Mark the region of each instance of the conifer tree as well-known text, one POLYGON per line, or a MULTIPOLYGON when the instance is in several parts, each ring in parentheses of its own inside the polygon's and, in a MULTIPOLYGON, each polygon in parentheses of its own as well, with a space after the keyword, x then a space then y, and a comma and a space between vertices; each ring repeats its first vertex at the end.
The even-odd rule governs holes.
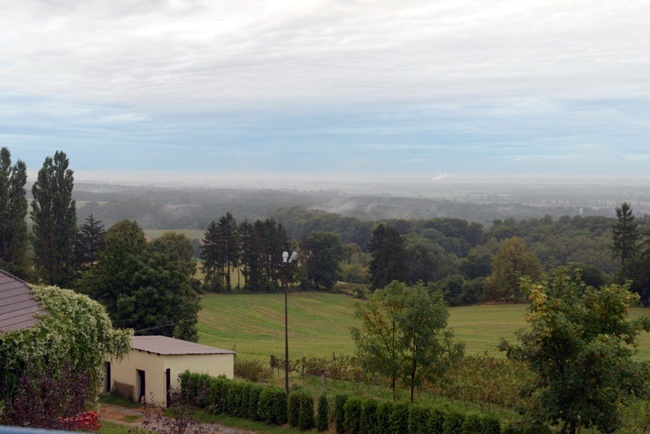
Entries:
POLYGON ((627 202, 623 202, 620 207, 616 207, 617 222, 612 226, 613 238, 612 253, 615 258, 618 257, 621 259, 621 265, 625 266, 626 261, 633 258, 637 255, 639 248, 639 242, 641 235, 634 217, 631 204, 627 202))
POLYGON ((202 269, 205 276, 204 280, 205 286, 209 290, 220 286, 218 282, 219 274, 221 251, 219 228, 215 220, 211 221, 206 230, 201 245, 201 257, 204 261, 202 265, 202 269))
POLYGON ((220 242, 222 243, 221 250, 222 254, 221 259, 222 270, 226 287, 229 292, 232 288, 231 279, 231 271, 239 265, 240 251, 240 236, 238 224, 230 212, 220 218, 218 224, 220 242))
POLYGON ((77 262, 77 266, 78 270, 82 271, 87 268, 92 268, 97 264, 99 257, 99 253, 102 249, 105 232, 104 226, 99 220, 95 220, 92 214, 85 218, 85 224, 78 228, 75 251, 77 262))

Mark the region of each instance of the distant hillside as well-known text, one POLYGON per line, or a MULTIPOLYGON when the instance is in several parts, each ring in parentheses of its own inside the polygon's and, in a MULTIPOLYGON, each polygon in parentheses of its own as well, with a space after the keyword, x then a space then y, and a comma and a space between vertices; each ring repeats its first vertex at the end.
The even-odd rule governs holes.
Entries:
POLYGON ((91 213, 108 226, 121 219, 137 220, 146 229, 204 229, 210 221, 230 212, 240 221, 245 219, 252 220, 272 217, 278 209, 297 206, 309 209, 316 209, 369 221, 384 219, 422 219, 440 217, 453 217, 481 223, 488 226, 496 219, 513 218, 517 220, 542 217, 548 215, 555 217, 580 215, 589 216, 595 215, 613 217, 615 206, 624 200, 632 203, 637 216, 650 213, 650 189, 643 186, 591 186, 533 187, 500 185, 478 186, 474 185, 432 186, 420 186, 417 190, 390 188, 390 194, 381 192, 377 188, 352 194, 339 190, 319 190, 309 191, 265 189, 199 188, 177 188, 146 186, 127 186, 77 183, 74 190, 80 221, 91 213))

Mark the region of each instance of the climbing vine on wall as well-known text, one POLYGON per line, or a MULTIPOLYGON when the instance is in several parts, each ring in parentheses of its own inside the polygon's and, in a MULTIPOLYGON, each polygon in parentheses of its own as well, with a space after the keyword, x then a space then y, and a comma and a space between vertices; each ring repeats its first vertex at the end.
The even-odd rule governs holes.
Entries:
MULTIPOLYGON (((15 385, 27 363, 47 365, 50 370, 63 361, 79 371, 88 373, 90 379, 89 390, 98 390, 101 379, 102 368, 107 356, 120 359, 125 356, 130 349, 132 330, 114 329, 104 307, 87 296, 53 286, 31 286, 34 297, 48 313, 42 316, 39 324, 30 328, 5 334, 0 337, 0 400, 10 396, 15 385)), ((44 368, 37 372, 46 372, 44 368)))

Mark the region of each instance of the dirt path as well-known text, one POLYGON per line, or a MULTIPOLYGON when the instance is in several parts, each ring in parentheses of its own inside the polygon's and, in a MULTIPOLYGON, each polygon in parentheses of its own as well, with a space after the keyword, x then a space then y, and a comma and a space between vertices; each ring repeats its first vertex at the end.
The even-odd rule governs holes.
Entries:
MULTIPOLYGON (((99 403, 99 412, 100 422, 104 420, 125 425, 129 427, 141 427, 143 412, 142 407, 129 408, 111 404, 99 403)), ((217 424, 202 424, 208 433, 235 434, 256 434, 258 432, 228 427, 217 424)))

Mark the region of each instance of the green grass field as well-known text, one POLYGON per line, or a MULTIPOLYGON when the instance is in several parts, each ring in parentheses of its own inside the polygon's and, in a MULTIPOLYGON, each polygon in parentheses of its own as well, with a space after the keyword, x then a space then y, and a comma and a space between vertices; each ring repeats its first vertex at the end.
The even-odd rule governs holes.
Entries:
MULTIPOLYGON (((282 358, 284 351, 284 294, 221 295, 209 294, 202 297, 202 309, 199 314, 199 335, 201 343, 225 349, 234 349, 239 357, 267 361, 272 353, 282 358)), ((337 355, 354 355, 354 345, 350 333, 350 328, 359 324, 354 318, 355 305, 360 301, 345 295, 311 292, 289 293, 289 340, 290 358, 294 360, 304 357, 331 357, 333 353, 337 355)), ((453 328, 458 340, 465 342, 467 354, 479 354, 485 351, 495 356, 503 356, 496 348, 502 337, 514 342, 516 330, 527 327, 524 318, 527 305, 485 305, 450 308, 449 326, 453 328)), ((639 358, 650 361, 650 334, 641 334, 639 350, 639 358)), ((650 309, 633 308, 631 315, 650 315, 650 309)))
POLYGON ((205 234, 205 230, 197 229, 167 230, 146 229, 144 230, 145 234, 148 238, 154 239, 159 237, 167 232, 174 232, 186 235, 188 238, 202 240, 205 234))

